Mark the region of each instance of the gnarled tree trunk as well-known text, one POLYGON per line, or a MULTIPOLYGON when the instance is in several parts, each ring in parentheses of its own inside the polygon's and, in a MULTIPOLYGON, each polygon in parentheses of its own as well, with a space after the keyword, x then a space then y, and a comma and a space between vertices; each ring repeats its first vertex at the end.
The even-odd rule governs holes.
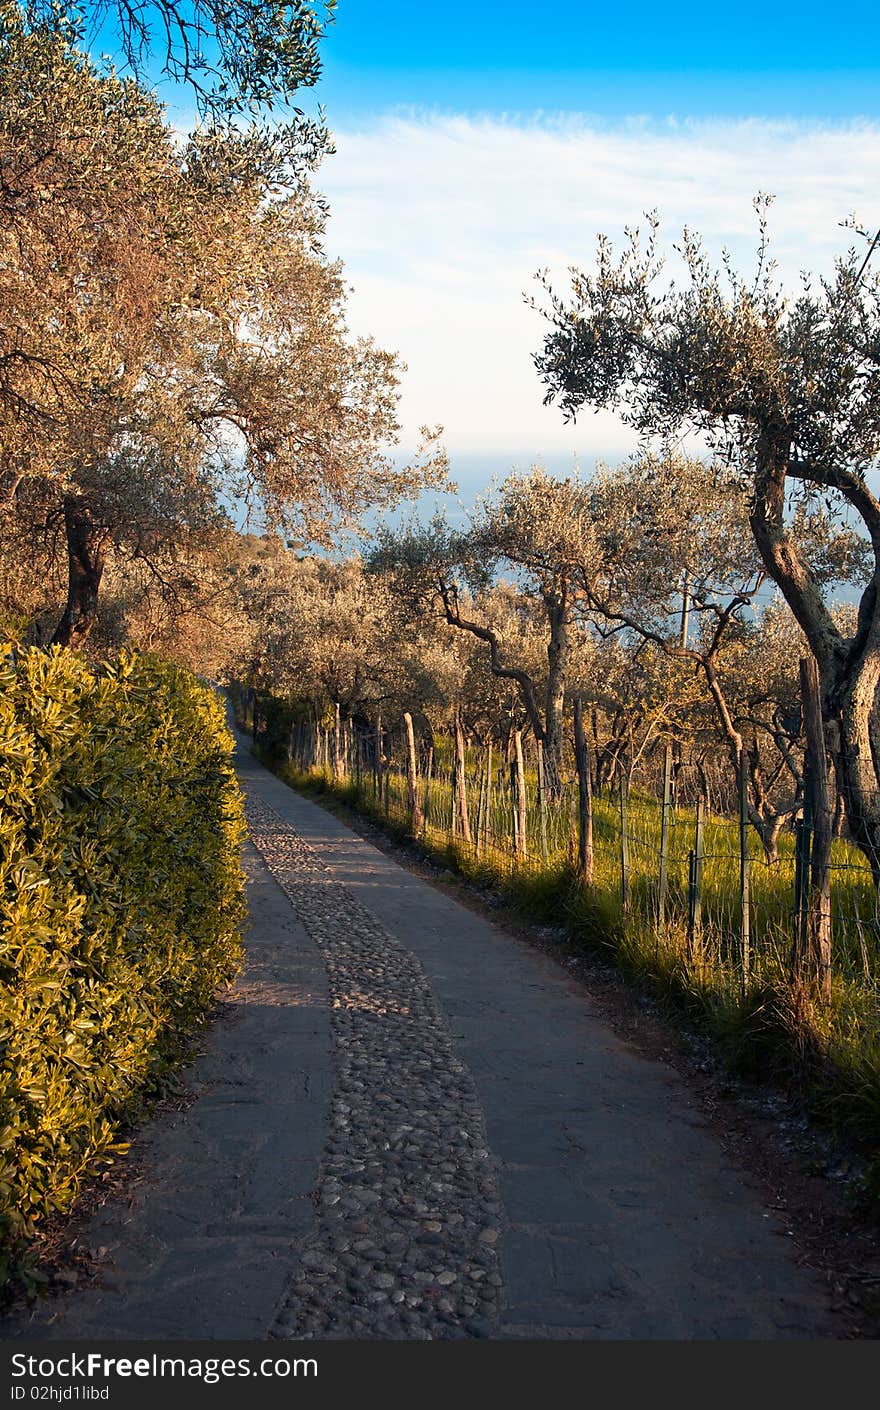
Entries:
POLYGON ((861 848, 871 867, 875 883, 880 886, 880 722, 878 718, 878 687, 880 683, 880 505, 861 477, 833 466, 804 468, 791 459, 791 435, 782 421, 766 424, 756 444, 755 492, 749 521, 764 563, 791 608, 808 641, 819 669, 823 721, 852 840, 861 848), (823 599, 820 583, 789 535, 785 519, 786 475, 839 490, 861 516, 873 543, 874 569, 860 601, 855 637, 844 638, 823 599))
POLYGON ((822 703, 838 789, 842 795, 849 835, 866 856, 876 883, 880 886, 880 794, 878 790, 877 737, 878 685, 880 681, 880 649, 876 646, 866 652, 856 670, 848 672, 829 669, 822 671, 822 703))
POLYGON ((68 558, 68 590, 65 610, 52 638, 52 644, 74 647, 81 646, 88 637, 97 615, 98 595, 104 568, 109 535, 105 527, 96 523, 85 500, 71 496, 64 503, 64 519, 68 558))

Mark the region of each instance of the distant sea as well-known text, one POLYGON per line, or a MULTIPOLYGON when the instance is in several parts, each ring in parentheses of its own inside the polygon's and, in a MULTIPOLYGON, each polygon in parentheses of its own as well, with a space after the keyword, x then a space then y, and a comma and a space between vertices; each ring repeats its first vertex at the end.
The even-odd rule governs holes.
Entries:
POLYGON ((450 478, 457 484, 458 490, 456 495, 439 495, 433 491, 426 492, 413 504, 407 504, 390 513, 386 511, 369 515, 366 520, 368 529, 381 521, 396 525, 415 513, 421 519, 429 518, 437 511, 443 511, 451 524, 463 523, 478 497, 490 489, 494 481, 500 485, 509 475, 527 473, 532 466, 541 466, 553 474, 562 477, 579 473, 588 479, 595 471, 597 463, 613 465, 626 458, 627 451, 618 449, 575 456, 572 452, 534 453, 512 450, 450 451, 450 478))

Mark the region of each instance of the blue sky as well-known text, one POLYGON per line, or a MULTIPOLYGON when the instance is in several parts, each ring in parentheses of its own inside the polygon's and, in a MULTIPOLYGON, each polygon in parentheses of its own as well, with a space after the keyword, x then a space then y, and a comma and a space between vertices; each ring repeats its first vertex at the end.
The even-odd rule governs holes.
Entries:
POLYGON ((557 471, 618 459, 636 444, 614 416, 583 414, 574 428, 546 406, 531 361, 544 333, 541 319, 523 301, 542 267, 561 285, 571 264, 589 266, 600 230, 616 240, 648 210, 657 208, 667 251, 686 224, 704 235, 711 259, 728 247, 744 272, 752 267, 757 234, 751 198, 760 190, 775 194, 770 230, 782 279, 794 287, 801 268, 824 274, 851 239, 839 223, 853 211, 872 229, 880 225, 880 9, 861 0, 821 7, 813 1, 728 6, 675 2, 598 8, 567 0, 543 7, 518 0, 421 4, 411 0, 339 0, 338 16, 322 46, 325 74, 318 88, 298 95, 307 112, 323 101, 337 148, 316 177, 331 206, 327 247, 347 268, 351 328, 399 352, 407 367, 403 385, 401 455, 412 452, 422 423, 443 424, 454 470, 468 496, 494 476, 541 461, 557 471))
POLYGON ((775 193, 771 229, 782 275, 793 283, 802 267, 825 273, 849 239, 838 223, 852 211, 880 225, 880 21, 877 7, 863 2, 712 5, 689 3, 591 7, 565 0, 544 8, 529 2, 433 4, 344 0, 323 47, 325 75, 318 89, 338 146, 318 178, 331 203, 330 246, 344 260, 352 284, 351 324, 399 351, 408 365, 403 398, 404 446, 411 444, 421 421, 443 423, 455 471, 466 491, 535 460, 560 470, 618 458, 635 447, 633 438, 612 415, 585 415, 568 428, 554 408, 545 408, 531 361, 544 327, 523 301, 539 268, 549 267, 562 282, 569 264, 589 264, 599 230, 617 238, 648 209, 658 208, 668 246, 686 223, 703 233, 714 258, 728 245, 744 269, 752 262, 756 234, 751 199, 759 189, 775 193))
POLYGON ((636 0, 624 7, 559 0, 552 6, 513 0, 475 4, 458 0, 418 5, 409 0, 340 0, 338 16, 323 45, 325 76, 320 92, 337 122, 370 115, 398 105, 474 112, 578 111, 608 118, 638 114, 692 116, 751 115, 835 118, 878 114, 878 9, 864 0, 846 0, 831 6, 811 0, 768 4, 753 0, 725 6, 677 1, 663 5, 636 0))

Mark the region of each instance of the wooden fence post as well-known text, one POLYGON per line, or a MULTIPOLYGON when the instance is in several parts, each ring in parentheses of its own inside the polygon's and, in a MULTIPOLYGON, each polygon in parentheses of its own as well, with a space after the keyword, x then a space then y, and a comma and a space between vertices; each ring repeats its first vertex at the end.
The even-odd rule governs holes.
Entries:
POLYGON ((415 742, 412 718, 410 712, 404 712, 403 718, 406 731, 408 806, 410 825, 413 836, 417 837, 421 835, 423 824, 423 817, 418 795, 418 783, 415 742))
POLYGON ((620 792, 619 797, 620 819, 621 883, 621 900, 624 913, 628 912, 631 899, 630 870, 630 856, 628 826, 628 812, 629 780, 622 759, 618 763, 620 774, 620 792))
POLYGON ((811 972, 811 980, 818 995, 827 1002, 831 994, 831 908, 830 867, 833 830, 833 810, 831 805, 821 705, 818 667, 813 657, 800 659, 800 676, 806 744, 805 764, 811 783, 812 843, 809 856, 809 892, 807 900, 806 948, 804 954, 811 972))
POLYGON ((343 772, 343 746, 341 714, 339 702, 334 702, 334 711, 333 743, 332 764, 333 776, 336 781, 342 780, 343 772))
POLYGON ((486 766, 486 793, 481 842, 482 849, 484 854, 488 845, 491 829, 491 817, 493 786, 493 743, 490 735, 487 745, 486 766))
POLYGON ((383 736, 388 743, 383 752, 384 768, 384 811, 386 818, 390 815, 390 781, 392 762, 391 756, 392 742, 392 734, 390 729, 386 729, 383 736))
POLYGON ((797 976, 800 966, 800 957, 803 949, 802 942, 804 915, 803 859, 804 849, 803 835, 804 831, 804 819, 800 818, 795 820, 795 864, 794 887, 793 929, 790 970, 793 979, 797 976))
POLYGON ((475 844, 478 857, 482 855, 486 799, 486 792, 488 781, 485 756, 480 766, 479 775, 476 832, 475 844))
POLYGON ((453 813, 460 828, 462 839, 468 844, 472 843, 467 797, 465 740, 460 713, 457 707, 455 715, 455 776, 453 813))
POLYGON ((687 949, 688 958, 693 959, 695 938, 700 933, 702 922, 702 888, 704 857, 704 822, 703 817, 704 801, 702 797, 698 797, 695 810, 695 828, 694 847, 689 854, 689 887, 688 910, 687 949))
POLYGON ((536 740, 537 782, 537 802, 539 818, 539 836, 542 860, 545 864, 548 859, 547 826, 547 807, 544 765, 544 754, 542 740, 536 740))
POLYGON ((751 868, 749 852, 748 782, 746 749, 741 746, 739 760, 739 820, 740 876, 741 943, 742 983, 743 993, 747 992, 749 986, 751 958, 750 915, 750 874, 751 868))
POLYGON ((522 732, 516 729, 513 733, 514 751, 513 774, 515 818, 515 848, 517 860, 522 861, 527 855, 527 817, 522 732))
POLYGON ((374 728, 374 753, 373 768, 375 796, 377 806, 381 805, 382 789, 382 717, 378 714, 374 728))
POLYGON ((424 827, 426 830, 429 824, 433 774, 434 756, 434 745, 432 741, 428 748, 425 770, 424 803, 423 807, 424 827))
POLYGON ((584 883, 592 886, 594 875, 593 825, 590 762, 583 721, 583 704, 580 696, 574 699, 574 735, 575 757, 579 793, 578 826, 578 874, 584 883))
POLYGON ((665 922, 668 881, 668 862, 671 803, 672 752, 671 745, 667 743, 664 752, 663 787, 661 821, 660 854, 658 888, 658 928, 662 928, 665 922))

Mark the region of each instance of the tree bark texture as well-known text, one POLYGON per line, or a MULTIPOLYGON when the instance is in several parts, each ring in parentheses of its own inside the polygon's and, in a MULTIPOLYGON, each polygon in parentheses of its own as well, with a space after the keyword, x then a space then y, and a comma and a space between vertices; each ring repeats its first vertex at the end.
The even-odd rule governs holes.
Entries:
POLYGON ((791 434, 781 421, 765 425, 757 441, 754 492, 750 523, 761 557, 805 634, 818 667, 822 718, 829 728, 832 759, 838 788, 843 798, 850 835, 864 853, 872 869, 875 884, 880 884, 880 725, 878 718, 878 687, 880 683, 880 507, 862 478, 843 470, 803 471, 791 459, 791 434), (875 566, 859 605, 854 638, 845 640, 823 599, 821 585, 788 533, 785 517, 785 480, 788 475, 837 488, 861 516, 871 537, 875 566))
POLYGON ((68 561, 68 586, 66 607, 52 638, 52 643, 75 648, 81 646, 87 639, 97 615, 98 596, 105 563, 108 535, 104 527, 96 524, 85 501, 71 496, 64 504, 64 519, 68 561))

